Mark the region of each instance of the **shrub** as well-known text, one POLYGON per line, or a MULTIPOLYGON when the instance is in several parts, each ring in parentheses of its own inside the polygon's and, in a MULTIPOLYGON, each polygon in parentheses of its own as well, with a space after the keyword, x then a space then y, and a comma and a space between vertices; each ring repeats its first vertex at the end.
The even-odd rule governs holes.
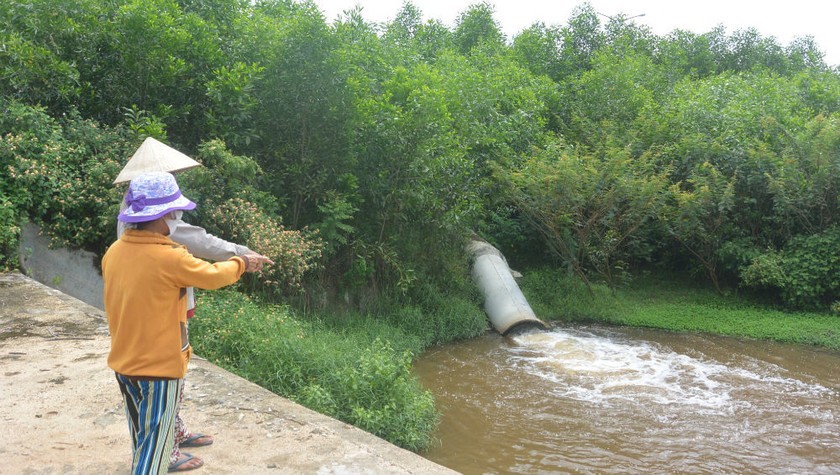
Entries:
POLYGON ((372 346, 366 349, 351 366, 345 367, 338 375, 338 393, 331 399, 341 401, 343 407, 336 412, 338 417, 404 448, 417 451, 429 447, 432 434, 438 420, 433 397, 429 391, 422 389, 410 370, 411 356, 408 350, 400 353, 393 350, 389 343, 377 339, 372 346))
POLYGON ((17 210, 4 194, 0 191, 0 271, 7 271, 18 267, 18 253, 17 253, 20 231, 18 224, 18 219, 17 210))
POLYGON ((17 213, 40 225, 51 240, 52 245, 86 250, 100 254, 115 238, 115 221, 122 192, 111 184, 132 150, 126 129, 101 127, 94 122, 82 119, 76 114, 71 114, 59 121, 50 118, 41 108, 12 104, 0 122, 0 164, 6 177, 0 189, 17 213))
POLYGON ((371 334, 379 334, 398 342, 410 343, 411 339, 401 336, 401 331, 392 327, 388 330, 380 320, 375 331, 357 321, 347 326, 330 326, 316 320, 301 321, 291 314, 287 308, 275 305, 261 305, 244 294, 229 290, 198 293, 197 317, 191 320, 191 334, 196 353, 280 395, 297 401, 311 408, 369 431, 407 449, 422 450, 429 445, 438 416, 430 393, 422 389, 410 370, 412 351, 405 348, 398 349, 371 334))
POLYGON ((796 237, 790 240, 781 252, 768 252, 755 258, 743 273, 743 282, 745 286, 757 288, 773 288, 778 290, 783 301, 789 306, 795 308, 826 308, 840 296, 840 227, 836 226, 818 234, 796 237))
POLYGON ((210 205, 206 215, 207 229, 234 242, 243 243, 253 250, 271 258, 276 264, 266 267, 260 280, 246 279, 244 283, 248 287, 272 297, 280 296, 287 292, 296 292, 302 289, 301 282, 305 273, 318 267, 323 245, 314 232, 288 230, 252 203, 239 198, 234 198, 216 206, 210 205))

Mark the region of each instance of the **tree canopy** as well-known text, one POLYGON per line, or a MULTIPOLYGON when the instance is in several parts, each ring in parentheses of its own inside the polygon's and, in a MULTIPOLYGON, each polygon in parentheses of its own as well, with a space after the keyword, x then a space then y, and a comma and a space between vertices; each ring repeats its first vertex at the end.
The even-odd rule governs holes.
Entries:
MULTIPOLYGON (((312 1, 272 0, 14 0, 0 4, 0 204, 0 259, 9 267, 20 220, 41 220, 67 243, 101 252, 112 234, 107 203, 70 210, 55 204, 83 192, 102 197, 109 193, 109 176, 149 134, 205 161, 208 174, 188 178, 207 202, 250 213, 264 213, 278 228, 300 230, 320 244, 305 248, 310 284, 359 292, 394 292, 409 296, 420 280, 445 289, 447 281, 464 275, 463 241, 476 233, 523 262, 564 266, 584 279, 618 285, 639 270, 652 267, 706 276, 717 287, 739 284, 794 306, 825 306, 840 298, 840 268, 826 269, 797 255, 823 255, 836 248, 840 182, 840 77, 809 36, 785 45, 755 30, 692 32, 677 30, 662 36, 620 14, 604 24, 589 3, 581 3, 563 25, 534 24, 509 39, 502 33, 490 3, 476 2, 459 15, 453 28, 424 18, 421 7, 406 1, 388 24, 370 23, 355 9, 329 24, 312 1), (95 186, 75 187, 80 176, 94 177, 95 186)), ((196 217, 209 227, 221 217, 202 213, 196 217)), ((218 233, 235 232, 231 222, 218 222, 218 233)), ((285 279, 297 286, 302 273, 285 279)))

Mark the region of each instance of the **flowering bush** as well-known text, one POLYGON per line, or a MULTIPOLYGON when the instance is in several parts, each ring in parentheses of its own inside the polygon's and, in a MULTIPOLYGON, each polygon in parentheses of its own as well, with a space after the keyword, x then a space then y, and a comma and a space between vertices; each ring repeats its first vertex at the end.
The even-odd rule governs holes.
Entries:
POLYGON ((17 267, 18 263, 17 255, 17 251, 20 229, 17 223, 18 220, 16 211, 9 200, 0 191, 0 271, 7 271, 17 267))
MULTIPOLYGON (((105 128, 72 114, 59 121, 49 117, 41 108, 11 104, 0 125, 0 167, 3 171, 0 187, 10 210, 3 215, 2 220, 29 220, 40 225, 55 246, 83 249, 101 254, 115 236, 115 218, 119 207, 120 193, 111 183, 131 152, 127 131, 121 128, 105 128)), ((3 232, 0 243, 9 245, 11 238, 18 239, 12 228, 3 232)))
POLYGON ((244 283, 253 289, 263 291, 270 295, 279 295, 290 292, 298 292, 302 290, 301 282, 305 273, 316 268, 321 262, 323 244, 316 232, 305 230, 288 230, 254 204, 241 198, 233 198, 220 205, 207 204, 205 210, 206 229, 211 232, 237 243, 243 243, 256 252, 270 257, 276 264, 265 267, 260 280, 246 279, 244 283))
MULTIPOLYGON (((59 120, 51 118, 43 109, 11 103, 6 114, 0 118, 0 200, 3 207, 0 218, 0 268, 14 268, 20 221, 27 219, 40 225, 54 246, 88 250, 101 255, 116 237, 115 221, 124 187, 111 184, 137 145, 129 129, 122 127, 108 128, 72 115, 59 120)), ((214 191, 200 207, 206 211, 203 221, 210 223, 207 230, 235 242, 242 243, 275 261, 275 265, 267 267, 261 279, 249 276, 242 280, 244 286, 270 294, 280 295, 301 290, 303 274, 317 266, 322 256, 323 244, 315 232, 287 230, 252 201, 230 196, 258 196, 259 192, 241 185, 258 172, 249 161, 226 152, 222 144, 213 142, 202 149, 205 155, 219 158, 211 163, 216 166, 205 172, 210 178, 235 176, 243 179, 229 184, 222 178, 206 184, 214 191)))

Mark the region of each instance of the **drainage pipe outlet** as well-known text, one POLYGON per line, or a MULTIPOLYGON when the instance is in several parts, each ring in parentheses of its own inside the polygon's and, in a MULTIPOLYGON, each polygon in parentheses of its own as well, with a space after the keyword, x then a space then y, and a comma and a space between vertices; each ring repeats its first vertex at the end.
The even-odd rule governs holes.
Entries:
POLYGON ((484 296, 484 308, 493 327, 502 335, 506 335, 514 331, 533 328, 547 329, 547 325, 537 318, 514 279, 512 272, 500 251, 487 242, 473 239, 468 245, 468 251, 473 255, 472 274, 473 280, 484 296))

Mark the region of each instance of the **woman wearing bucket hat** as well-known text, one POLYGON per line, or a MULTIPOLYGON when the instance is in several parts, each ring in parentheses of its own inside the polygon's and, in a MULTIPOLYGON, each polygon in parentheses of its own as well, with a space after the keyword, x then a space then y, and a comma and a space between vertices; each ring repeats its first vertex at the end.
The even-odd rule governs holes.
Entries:
MULTIPOLYGON (((166 221, 169 227, 169 238, 175 242, 186 246, 188 251, 196 257, 214 261, 222 261, 235 256, 247 256, 256 263, 258 272, 266 264, 274 264, 270 259, 251 250, 243 245, 232 243, 207 233, 205 229, 188 223, 182 220, 182 210, 176 210, 168 215, 166 221)), ((126 182, 143 173, 152 172, 168 172, 175 173, 197 167, 202 165, 184 154, 148 136, 115 179, 114 184, 126 182)), ((180 463, 181 471, 191 468, 197 461, 189 461, 179 453, 181 448, 205 446, 213 444, 213 437, 202 433, 190 433, 179 411, 176 415, 176 425, 175 442, 169 461, 174 465, 180 463)), ((192 318, 195 311, 194 291, 191 286, 187 291, 188 308, 187 319, 192 318)), ((122 234, 125 227, 123 221, 118 221, 118 239, 122 234)), ((178 399, 183 402, 183 385, 178 399)), ((126 205, 124 200, 121 211, 125 209, 126 205)))
POLYGON ((244 272, 255 272, 260 264, 246 256, 237 256, 221 262, 211 263, 194 257, 183 247, 170 240, 166 216, 174 211, 195 209, 195 204, 182 195, 175 179, 170 173, 158 172, 140 175, 132 180, 126 198, 127 206, 117 218, 128 225, 124 235, 108 248, 102 260, 105 306, 111 340, 108 364, 114 371, 126 405, 126 412, 133 444, 132 474, 158 474, 187 465, 190 469, 200 467, 204 463, 188 454, 180 466, 172 466, 169 459, 174 443, 175 417, 179 403, 179 394, 191 354, 186 325, 186 287, 215 289, 235 283, 244 272))

